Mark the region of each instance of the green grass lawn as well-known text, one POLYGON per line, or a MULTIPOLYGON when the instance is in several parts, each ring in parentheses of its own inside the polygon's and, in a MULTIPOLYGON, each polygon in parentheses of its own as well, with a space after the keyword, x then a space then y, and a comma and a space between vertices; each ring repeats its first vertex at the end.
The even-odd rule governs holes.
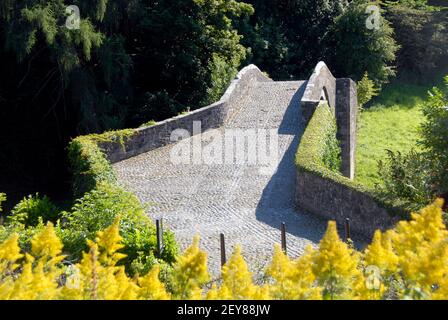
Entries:
POLYGON ((426 99, 428 90, 434 85, 424 86, 413 85, 400 82, 395 82, 385 87, 381 93, 372 103, 370 108, 364 110, 361 115, 358 127, 358 136, 356 156, 356 180, 369 187, 373 187, 377 183, 381 183, 378 174, 377 161, 387 159, 386 149, 394 151, 406 152, 414 148, 418 149, 417 144, 419 137, 419 125, 425 120, 420 108, 421 103, 426 99))

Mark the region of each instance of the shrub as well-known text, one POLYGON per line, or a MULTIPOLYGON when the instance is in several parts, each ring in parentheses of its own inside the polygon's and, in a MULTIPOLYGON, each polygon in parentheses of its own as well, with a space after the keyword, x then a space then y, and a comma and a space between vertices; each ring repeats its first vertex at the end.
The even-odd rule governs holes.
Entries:
POLYGON ((26 227, 22 224, 18 223, 6 223, 0 226, 0 242, 4 241, 14 234, 18 235, 18 243, 21 249, 25 252, 30 252, 31 248, 31 239, 44 228, 44 225, 41 218, 37 224, 38 225, 26 227))
POLYGON ((428 99, 423 108, 423 113, 427 120, 422 124, 422 128, 421 132, 422 136, 420 143, 428 153, 428 159, 432 159, 435 163, 435 169, 434 173, 436 176, 435 192, 439 195, 448 193, 448 107, 448 75, 445 79, 445 86, 441 88, 435 88, 431 91, 428 99))
POLYGON ((428 154, 412 151, 404 155, 399 152, 394 152, 387 149, 388 157, 387 161, 378 161, 378 175, 383 182, 383 186, 377 186, 381 194, 390 199, 391 201, 395 199, 404 199, 409 207, 415 210, 424 206, 434 200, 433 185, 435 180, 434 173, 434 164, 428 154))
POLYGON ((41 220, 44 224, 49 221, 56 222, 59 216, 60 211, 59 208, 54 205, 47 196, 40 197, 38 193, 37 194, 28 196, 18 203, 11 211, 11 215, 7 217, 7 223, 16 224, 21 224, 26 227, 30 226, 34 226, 38 225, 41 220))
POLYGON ((94 189, 99 182, 106 182, 113 183, 117 180, 115 174, 110 164, 97 144, 86 137, 80 137, 73 140, 69 145, 68 152, 68 156, 73 176, 73 192, 75 197, 82 196, 84 193, 94 189))
POLYGON ((384 182, 385 187, 382 192, 386 198, 396 196, 408 202, 412 208, 419 208, 431 202, 434 198, 439 197, 448 198, 448 155, 446 151, 448 147, 448 77, 446 77, 446 89, 434 88, 431 92, 428 99, 423 106, 423 113, 426 119, 421 128, 422 139, 418 142, 422 147, 424 151, 418 153, 414 151, 404 155, 400 153, 389 152, 389 157, 388 162, 379 162, 379 174, 384 182))
POLYGON ((375 86, 375 83, 369 78, 368 73, 369 72, 365 72, 364 76, 362 78, 358 83, 357 81, 357 95, 359 108, 361 111, 363 107, 374 97, 378 95, 378 90, 375 86))
MULTIPOLYGON (((65 247, 71 258, 76 260, 80 258, 82 251, 87 249, 86 239, 93 240, 97 232, 110 226, 117 217, 121 215, 120 228, 120 233, 123 238, 124 252, 128 257, 123 261, 129 271, 133 260, 138 259, 143 263, 147 263, 152 259, 150 254, 156 251, 156 233, 155 226, 145 214, 145 209, 135 195, 125 191, 121 188, 107 183, 101 183, 93 190, 87 193, 81 198, 77 200, 71 211, 63 213, 62 220, 58 230, 65 247)), ((169 263, 174 262, 177 250, 173 234, 168 231, 164 231, 164 250, 161 258, 169 263)))
POLYGON ((108 131, 101 134, 92 134, 78 137, 71 141, 68 148, 68 157, 70 166, 73 176, 73 192, 75 197, 80 197, 86 192, 94 189, 100 182, 116 183, 116 176, 105 154, 101 149, 101 144, 114 143, 118 143, 123 149, 125 146, 125 142, 136 133, 134 129, 126 129, 122 130, 108 131))

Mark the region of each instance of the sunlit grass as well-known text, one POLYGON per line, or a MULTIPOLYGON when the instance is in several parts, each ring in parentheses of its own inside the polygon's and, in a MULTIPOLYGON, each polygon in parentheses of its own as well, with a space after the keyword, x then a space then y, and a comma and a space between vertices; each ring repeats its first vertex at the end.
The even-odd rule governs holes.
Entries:
POLYGON ((363 111, 360 117, 357 140, 358 139, 356 155, 356 180, 369 187, 373 187, 377 184, 382 184, 378 176, 378 161, 386 159, 387 154, 386 149, 394 151, 407 152, 413 148, 418 149, 419 130, 420 124, 424 121, 424 117, 421 111, 421 104, 426 100, 428 90, 434 85, 424 86, 413 85, 400 82, 396 82, 385 87, 379 96, 372 102, 371 107, 363 111))

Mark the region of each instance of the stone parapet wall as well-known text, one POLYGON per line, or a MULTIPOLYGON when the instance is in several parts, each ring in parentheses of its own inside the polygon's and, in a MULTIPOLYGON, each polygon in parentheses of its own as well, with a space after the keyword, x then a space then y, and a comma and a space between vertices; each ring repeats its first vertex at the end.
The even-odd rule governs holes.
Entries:
POLYGON ((341 144, 342 162, 341 172, 345 176, 353 180, 355 171, 356 128, 357 116, 357 95, 356 84, 350 79, 336 79, 324 62, 320 61, 317 65, 307 84, 301 103, 302 125, 306 127, 320 102, 326 100, 336 118, 338 129, 338 138, 341 144))
POLYGON ((171 133, 177 129, 182 129, 186 130, 193 136, 193 122, 200 121, 202 131, 219 127, 229 119, 240 107, 247 95, 250 89, 258 82, 267 82, 272 80, 266 76, 254 65, 249 65, 240 71, 220 100, 214 104, 159 122, 154 125, 135 129, 135 134, 127 139, 121 144, 114 141, 110 142, 103 142, 99 144, 100 148, 106 155, 108 160, 113 163, 135 156, 166 145, 173 141, 170 141, 171 133))
POLYGON ((400 217, 391 214, 384 208, 369 194, 349 185, 344 184, 329 177, 324 177, 315 173, 297 169, 295 201, 299 208, 327 219, 334 220, 342 226, 349 217, 351 229, 368 237, 372 237, 376 230, 386 230, 394 226, 400 217))
POLYGON ((384 230, 394 225, 398 219, 399 215, 390 215, 385 207, 374 195, 371 191, 354 181, 357 122, 357 113, 358 107, 356 85, 351 79, 337 79, 333 76, 324 63, 320 61, 308 82, 304 96, 301 102, 301 110, 303 121, 306 127, 296 157, 297 173, 296 180, 295 201, 297 208, 337 222, 343 224, 348 217, 350 220, 352 229, 367 236, 372 236, 375 230, 379 229, 384 230), (337 127, 337 135, 341 148, 341 174, 333 172, 323 166, 318 157, 325 146, 324 136, 325 128, 330 125, 331 118, 336 119, 337 127), (327 113, 321 111, 323 102, 329 109, 327 113))

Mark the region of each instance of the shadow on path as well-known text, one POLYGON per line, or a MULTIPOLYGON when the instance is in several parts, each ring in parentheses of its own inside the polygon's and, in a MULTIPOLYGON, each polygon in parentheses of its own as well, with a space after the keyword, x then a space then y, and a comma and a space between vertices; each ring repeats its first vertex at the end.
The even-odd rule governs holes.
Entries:
POLYGON ((288 106, 278 130, 278 135, 290 135, 295 137, 283 155, 276 171, 263 191, 261 198, 256 209, 256 219, 279 230, 282 222, 285 222, 288 233, 297 237, 304 238, 316 243, 319 242, 325 230, 325 221, 317 217, 296 212, 294 205, 294 197, 296 173, 295 162, 295 156, 303 131, 300 125, 300 101, 303 95, 306 84, 306 81, 295 93, 288 106))

